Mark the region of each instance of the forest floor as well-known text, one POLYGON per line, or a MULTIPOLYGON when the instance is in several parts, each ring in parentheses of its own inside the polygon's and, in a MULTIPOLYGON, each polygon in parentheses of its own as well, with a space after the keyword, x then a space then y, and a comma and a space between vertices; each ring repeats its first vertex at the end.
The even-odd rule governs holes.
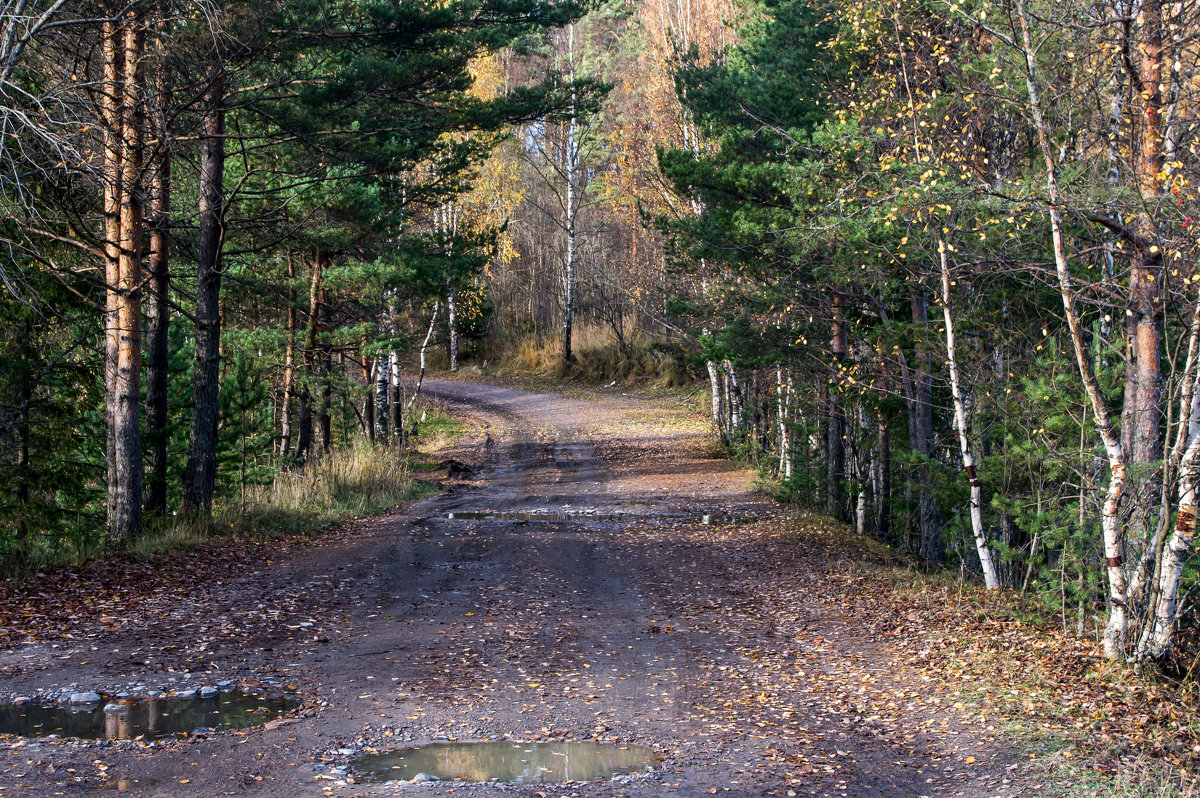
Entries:
POLYGON ((470 432, 441 456, 458 461, 438 494, 395 512, 304 540, 230 543, 152 563, 110 563, 48 574, 0 592, 0 699, 92 688, 115 693, 138 684, 174 687, 232 680, 294 691, 304 703, 291 717, 252 731, 208 734, 163 742, 0 739, 0 796, 75 795, 127 787, 162 796, 540 796, 1016 796, 1095 794, 1088 785, 1144 748, 1180 764, 1189 756, 1191 709, 1153 685, 1132 682, 1113 690, 1093 649, 1033 627, 977 589, 918 576, 898 557, 830 524, 796 514, 754 491, 754 473, 715 455, 702 417, 661 402, 615 397, 577 398, 461 381, 432 381, 424 389, 470 425, 470 432), (355 783, 343 769, 355 755, 438 740, 586 740, 640 744, 655 750, 659 762, 650 773, 608 781, 538 785, 355 783), (460 512, 563 514, 559 521, 446 518, 460 512), (703 524, 704 514, 740 519, 738 524, 703 524))

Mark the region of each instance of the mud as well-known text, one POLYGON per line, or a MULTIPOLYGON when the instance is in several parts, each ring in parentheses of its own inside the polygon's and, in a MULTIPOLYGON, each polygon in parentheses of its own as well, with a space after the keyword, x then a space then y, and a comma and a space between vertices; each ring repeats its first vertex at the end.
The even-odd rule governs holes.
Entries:
POLYGON ((399 794, 648 796, 747 795, 878 796, 1008 796, 1011 755, 996 739, 968 739, 973 756, 964 765, 962 729, 916 710, 899 725, 887 724, 827 691, 858 689, 839 669, 847 662, 870 677, 862 691, 903 702, 927 688, 902 682, 888 648, 863 638, 863 622, 786 591, 824 578, 822 564, 794 553, 780 531, 789 523, 778 507, 752 491, 754 475, 712 455, 704 418, 665 403, 613 398, 583 400, 462 382, 425 381, 427 394, 473 420, 473 432, 445 457, 461 464, 442 492, 401 512, 349 526, 312 544, 279 550, 269 564, 198 592, 157 597, 156 609, 111 632, 31 643, 0 653, 0 687, 11 694, 176 678, 265 680, 307 697, 302 709, 263 728, 164 743, 5 740, 0 763, 0 796, 104 794, 119 785, 147 796, 363 796, 399 794), (644 746, 655 753, 654 770, 637 778, 554 785, 352 783, 351 761, 414 744, 501 740, 525 742, 580 741, 644 746), (447 514, 482 510, 498 514, 556 513, 555 522, 520 525, 503 518, 458 521, 447 514), (700 523, 704 515, 761 519, 725 528, 700 523), (587 513, 640 516, 636 521, 575 517, 587 513))

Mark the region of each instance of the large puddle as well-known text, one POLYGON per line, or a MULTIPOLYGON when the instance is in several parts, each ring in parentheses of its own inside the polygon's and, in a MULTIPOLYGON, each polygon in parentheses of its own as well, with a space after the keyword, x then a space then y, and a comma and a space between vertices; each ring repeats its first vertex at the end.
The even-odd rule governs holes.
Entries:
POLYGON ((186 736, 200 729, 216 731, 246 728, 261 725, 297 707, 300 703, 292 699, 269 698, 233 692, 209 698, 148 700, 125 700, 79 708, 33 705, 0 707, 0 732, 28 737, 58 736, 87 739, 150 739, 176 735, 186 736))
POLYGON ((491 512, 470 511, 466 512, 449 512, 444 517, 449 520, 486 520, 531 522, 606 521, 630 522, 635 521, 681 521, 706 525, 724 525, 748 523, 753 518, 716 514, 671 515, 667 514, 651 515, 641 515, 630 513, 606 513, 582 511, 574 512, 507 512, 503 511, 491 512))
POLYGON ((585 781, 634 773, 651 767, 657 761, 653 750, 640 746, 587 743, 520 743, 503 741, 483 743, 436 743, 358 759, 351 766, 366 780, 397 781, 420 781, 438 779, 448 781, 483 782, 494 781, 519 784, 585 781))

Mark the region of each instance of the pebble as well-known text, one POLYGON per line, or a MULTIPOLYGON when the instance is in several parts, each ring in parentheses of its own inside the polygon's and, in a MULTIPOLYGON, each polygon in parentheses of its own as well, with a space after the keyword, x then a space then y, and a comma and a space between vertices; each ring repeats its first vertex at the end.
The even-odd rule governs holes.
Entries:
POLYGON ((421 772, 421 773, 416 774, 410 782, 414 784, 425 783, 440 782, 441 780, 439 777, 421 772))
POLYGON ((109 703, 104 706, 103 711, 106 714, 118 714, 130 711, 130 707, 116 703, 109 703))
POLYGON ((213 686, 202 686, 199 691, 200 698, 212 698, 217 696, 220 692, 218 688, 213 686))
POLYGON ((182 688, 172 692, 171 698, 180 699, 194 698, 198 692, 198 688, 182 688))
POLYGON ((236 680, 230 679, 222 680, 217 683, 218 688, 225 690, 229 690, 236 686, 236 680))
POLYGON ((13 699, 13 705, 19 707, 27 706, 31 703, 32 699, 26 696, 19 696, 13 699))
POLYGON ((68 703, 74 705, 79 705, 94 704, 98 703, 102 700, 102 696, 98 693, 94 692, 78 692, 70 695, 68 699, 68 703))

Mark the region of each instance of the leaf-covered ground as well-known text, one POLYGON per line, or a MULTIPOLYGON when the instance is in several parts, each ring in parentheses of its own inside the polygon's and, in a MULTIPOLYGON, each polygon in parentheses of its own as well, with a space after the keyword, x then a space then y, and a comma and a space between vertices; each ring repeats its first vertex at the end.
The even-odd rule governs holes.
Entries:
POLYGON ((915 573, 906 560, 819 519, 797 514, 753 492, 753 475, 711 454, 703 419, 658 402, 552 396, 464 383, 434 383, 426 388, 476 424, 450 456, 475 468, 409 509, 305 539, 227 542, 149 563, 115 560, 5 586, 0 599, 0 687, 8 698, 86 688, 116 691, 138 684, 169 688, 229 679, 298 693, 304 705, 289 721, 251 732, 200 735, 176 740, 102 742, 2 740, 0 795, 72 795, 126 784, 153 795, 615 795, 986 796, 1092 794, 1119 773, 1153 763, 1188 768, 1195 757, 1194 708, 1184 692, 1104 665, 1092 646, 1038 627, 1013 599, 915 573), (437 740, 587 740, 639 743, 655 750, 659 765, 647 775, 580 785, 366 784, 345 768, 358 755, 437 740), (504 519, 456 521, 447 512, 504 511, 504 519), (743 524, 705 525, 703 513, 737 517, 743 524))

